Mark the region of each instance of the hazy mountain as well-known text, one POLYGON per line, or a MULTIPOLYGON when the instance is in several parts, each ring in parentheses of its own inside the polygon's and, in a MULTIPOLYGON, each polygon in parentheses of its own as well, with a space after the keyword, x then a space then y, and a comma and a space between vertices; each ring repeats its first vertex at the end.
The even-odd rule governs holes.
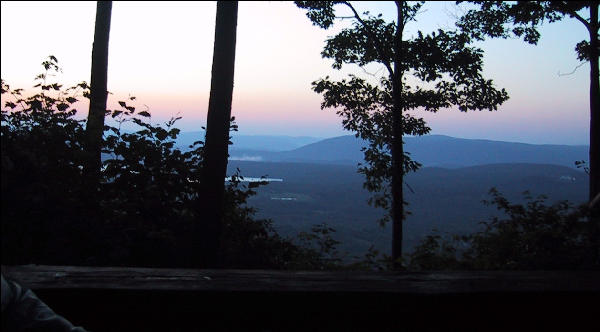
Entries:
MULTIPOLYGON (((303 136, 298 137, 288 136, 249 135, 238 135, 234 133, 232 136, 233 145, 230 146, 230 150, 233 151, 241 149, 249 150, 272 151, 286 151, 295 149, 305 145, 313 143, 322 140, 322 138, 303 136)), ((203 131, 196 131, 192 132, 181 132, 177 140, 177 147, 182 148, 186 148, 195 141, 204 140, 205 132, 203 131)))
POLYGON ((439 135, 427 135, 429 136, 405 138, 406 150, 418 161, 428 166, 468 166, 498 163, 526 163, 553 164, 574 167, 574 162, 578 160, 589 160, 589 146, 551 145, 541 145, 474 139, 462 139, 439 135))
MULTIPOLYGON (((552 164, 573 167, 576 160, 588 160, 588 146, 550 145, 540 145, 487 140, 463 139, 440 135, 428 135, 417 137, 405 137, 405 150, 410 153, 412 158, 426 166, 435 166, 451 168, 498 163, 527 163, 552 164)), ((290 151, 275 152, 239 149, 231 152, 232 159, 292 162, 325 163, 355 165, 363 160, 361 149, 367 143, 351 135, 322 140, 290 151)))
MULTIPOLYGON (((405 250, 410 249, 424 236, 436 229, 442 232, 461 233, 473 232, 480 227, 479 222, 499 214, 495 207, 482 204, 482 200, 491 198, 488 194, 490 187, 496 187, 512 201, 523 201, 522 191, 529 190, 535 196, 545 193, 551 201, 565 199, 578 203, 585 201, 588 188, 587 176, 584 172, 563 166, 538 164, 493 164, 453 169, 426 167, 407 176, 406 180, 405 199, 409 202, 408 209, 411 213, 405 222, 405 250)), ((340 248, 354 255, 364 253, 372 244, 388 253, 390 244, 390 226, 381 228, 376 221, 384 211, 368 206, 367 201, 371 194, 362 187, 365 178, 356 172, 356 166, 347 165, 230 161, 230 172, 239 167, 243 175, 254 177, 265 176, 283 179, 283 182, 273 182, 258 188, 258 195, 251 198, 249 204, 258 209, 258 216, 272 219, 277 230, 284 235, 294 235, 299 231, 308 231, 311 225, 325 222, 337 230, 336 237, 343 242, 340 248)))

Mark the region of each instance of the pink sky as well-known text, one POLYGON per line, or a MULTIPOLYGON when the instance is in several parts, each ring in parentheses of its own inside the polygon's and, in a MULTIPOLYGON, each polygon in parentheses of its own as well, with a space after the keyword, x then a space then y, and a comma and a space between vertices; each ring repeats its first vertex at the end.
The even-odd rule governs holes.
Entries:
MULTIPOLYGON (((351 133, 342 131, 340 121, 333 110, 320 110, 321 97, 310 90, 310 82, 327 75, 338 78, 348 73, 363 74, 359 68, 349 66, 341 73, 331 69, 329 61, 321 59, 320 54, 326 37, 335 33, 347 20, 328 32, 311 25, 304 12, 289 2, 240 2, 238 28, 233 114, 237 118, 241 134, 282 135, 330 137, 351 133)), ((462 113, 452 110, 445 110, 437 114, 416 113, 425 117, 435 134, 445 134, 458 137, 481 138, 539 143, 584 144, 588 142, 589 110, 588 105, 589 67, 586 63, 571 76, 557 76, 558 72, 569 72, 578 65, 573 48, 577 42, 587 37, 582 23, 570 20, 545 26, 538 46, 531 46, 519 40, 494 40, 479 44, 485 51, 485 74, 499 86, 507 89, 511 98, 498 112, 462 113)), ((138 106, 148 105, 155 121, 164 121, 174 114, 184 116, 178 126, 184 130, 199 130, 205 122, 210 84, 215 8, 215 2, 171 2, 165 3, 115 2, 113 6, 110 46, 109 73, 109 90, 114 93, 109 100, 115 108, 116 101, 131 94, 138 97, 138 106)), ((49 53, 57 56, 64 70, 60 80, 65 86, 89 79, 95 8, 95 3, 63 2, 24 3, 2 2, 2 78, 13 87, 30 87, 34 76, 41 71, 40 63, 49 53)), ((409 25, 407 37, 419 29, 426 31, 452 25, 453 19, 449 14, 457 11, 453 3, 427 3, 418 23, 409 25)), ((358 3, 361 10, 382 11, 386 18, 393 19, 393 4, 384 2, 358 3)))

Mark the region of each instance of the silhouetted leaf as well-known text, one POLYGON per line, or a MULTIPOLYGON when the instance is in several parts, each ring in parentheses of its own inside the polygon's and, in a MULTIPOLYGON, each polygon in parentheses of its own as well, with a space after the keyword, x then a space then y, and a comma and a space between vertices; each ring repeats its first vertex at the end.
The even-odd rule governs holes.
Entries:
POLYGON ((69 108, 69 105, 65 103, 60 103, 56 106, 59 111, 64 111, 69 108))

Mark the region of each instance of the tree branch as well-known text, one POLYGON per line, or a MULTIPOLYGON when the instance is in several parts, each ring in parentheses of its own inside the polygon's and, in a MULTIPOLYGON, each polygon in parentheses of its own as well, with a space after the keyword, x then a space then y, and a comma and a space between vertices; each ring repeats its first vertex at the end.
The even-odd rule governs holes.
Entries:
POLYGON ((373 32, 369 28, 364 20, 360 17, 358 13, 352 5, 348 1, 342 2, 351 9, 354 14, 354 17, 362 24, 370 38, 374 41, 376 50, 377 50, 383 63, 387 69, 390 75, 390 77, 394 77, 394 72, 389 61, 385 60, 383 54, 383 48, 379 40, 373 32))
POLYGON ((590 22, 589 22, 582 17, 580 15, 573 11, 574 12, 569 12, 569 15, 574 18, 575 18, 584 24, 584 25, 591 33, 591 27, 590 22))
POLYGON ((411 186, 405 181, 404 183, 410 191, 414 194, 415 194, 415 192, 411 186))
POLYGON ((575 73, 577 69, 584 65, 584 64, 588 62, 583 62, 581 63, 574 68, 571 72, 563 74, 561 74, 559 70, 558 75, 559 76, 566 76, 571 75, 575 73))
POLYGON ((365 73, 371 76, 376 77, 378 76, 376 76, 383 68, 384 67, 380 67, 375 73, 371 73, 369 72, 361 66, 359 66, 363 71, 365 73))

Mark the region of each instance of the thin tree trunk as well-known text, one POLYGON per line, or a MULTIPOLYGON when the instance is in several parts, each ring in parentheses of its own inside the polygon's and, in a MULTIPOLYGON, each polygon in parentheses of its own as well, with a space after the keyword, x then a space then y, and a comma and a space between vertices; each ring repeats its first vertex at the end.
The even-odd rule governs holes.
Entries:
POLYGON ((402 96, 402 72, 401 68, 402 34, 404 28, 402 2, 396 2, 398 17, 397 29, 395 39, 393 86, 394 107, 392 117, 393 134, 392 149, 392 256, 394 269, 401 269, 403 230, 404 205, 403 194, 403 176, 404 172, 403 167, 404 162, 403 141, 403 120, 402 113, 403 109, 402 96))
POLYGON ((590 9, 590 99, 590 144, 589 157, 590 161, 589 165, 590 173, 589 199, 591 202, 600 191, 600 101, 599 73, 598 30, 598 5, 591 4, 590 9))
POLYGON ((205 247, 207 251, 207 266, 218 266, 218 254, 220 243, 224 203, 224 191, 228 152, 229 134, 234 75, 236 36, 238 5, 238 1, 217 1, 215 36, 210 97, 207 118, 204 161, 202 178, 206 225, 205 247))
MULTIPOLYGON (((590 40, 590 125, 589 170, 589 200, 591 203, 600 192, 600 93, 599 81, 600 77, 599 69, 598 34, 599 23, 598 25, 598 4, 593 2, 590 6, 590 22, 589 26, 590 40)), ((591 220, 593 229, 592 238, 596 246, 594 255, 595 263, 600 262, 600 204, 596 204, 592 209, 591 214, 591 220)))
POLYGON ((101 149, 104 126, 104 122, 107 100, 107 73, 108 61, 109 39, 112 3, 111 1, 97 1, 97 7, 92 57, 90 88, 90 104, 86 127, 86 141, 85 148, 86 162, 84 166, 85 177, 91 182, 87 185, 94 185, 98 182, 101 165, 101 149))

